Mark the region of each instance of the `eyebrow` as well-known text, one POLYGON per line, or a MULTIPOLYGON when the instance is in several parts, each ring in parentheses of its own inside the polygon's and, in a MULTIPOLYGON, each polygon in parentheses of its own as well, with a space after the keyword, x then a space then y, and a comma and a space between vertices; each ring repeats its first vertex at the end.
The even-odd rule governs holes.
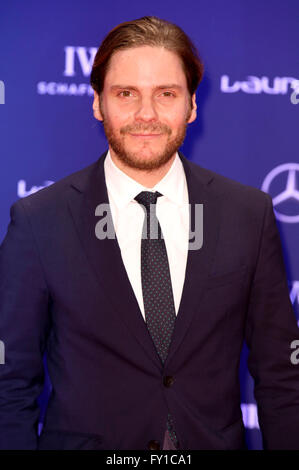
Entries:
MULTIPOLYGON (((152 88, 155 90, 166 89, 172 88, 171 89, 183 90, 183 87, 177 84, 164 84, 152 88)), ((121 85, 112 85, 110 88, 112 91, 118 89, 124 89, 138 91, 138 88, 133 86, 128 86, 120 84, 121 85)))

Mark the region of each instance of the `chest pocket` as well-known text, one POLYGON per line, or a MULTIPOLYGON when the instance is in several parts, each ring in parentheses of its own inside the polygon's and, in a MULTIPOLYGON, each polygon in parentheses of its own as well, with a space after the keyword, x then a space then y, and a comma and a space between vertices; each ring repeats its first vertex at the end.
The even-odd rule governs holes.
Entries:
POLYGON ((236 270, 230 271, 223 274, 217 275, 211 275, 204 281, 204 285, 206 289, 212 289, 218 287, 229 285, 229 284, 234 285, 241 285, 244 283, 248 270, 247 266, 242 266, 236 270))

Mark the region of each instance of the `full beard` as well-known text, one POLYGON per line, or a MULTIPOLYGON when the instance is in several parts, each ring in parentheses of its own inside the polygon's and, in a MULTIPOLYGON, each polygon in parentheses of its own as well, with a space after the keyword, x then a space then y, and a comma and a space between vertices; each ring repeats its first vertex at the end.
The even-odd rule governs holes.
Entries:
POLYGON ((173 138, 171 137, 172 132, 171 128, 164 124, 155 123, 149 124, 142 124, 130 125, 120 128, 120 137, 116 135, 108 119, 106 119, 102 111, 104 131, 109 144, 112 149, 120 160, 128 167, 141 170, 152 170, 157 169, 165 165, 170 160, 180 147, 182 145, 186 135, 187 124, 191 111, 190 110, 184 124, 179 129, 177 135, 173 138), (154 133, 159 133, 168 135, 168 139, 164 149, 149 158, 143 158, 138 155, 138 152, 131 152, 125 149, 124 142, 124 136, 128 133, 139 133, 137 132, 154 133))

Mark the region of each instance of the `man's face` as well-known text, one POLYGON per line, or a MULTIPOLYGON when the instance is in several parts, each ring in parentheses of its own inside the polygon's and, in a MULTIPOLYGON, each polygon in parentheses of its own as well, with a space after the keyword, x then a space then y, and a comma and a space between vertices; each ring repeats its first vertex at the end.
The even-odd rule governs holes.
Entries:
POLYGON ((187 124, 195 120, 196 116, 195 93, 192 97, 193 110, 190 105, 190 96, 188 92, 186 78, 179 58, 176 54, 161 47, 144 46, 116 52, 111 58, 100 99, 96 92, 93 107, 95 117, 102 121, 111 152, 115 154, 125 165, 142 170, 149 170, 156 169, 167 163, 174 155, 183 142, 186 132, 187 124))

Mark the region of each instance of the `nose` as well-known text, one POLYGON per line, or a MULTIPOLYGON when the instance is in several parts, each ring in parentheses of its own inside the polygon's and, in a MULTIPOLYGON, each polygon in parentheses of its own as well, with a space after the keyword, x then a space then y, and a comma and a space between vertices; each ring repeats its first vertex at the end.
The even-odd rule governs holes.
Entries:
POLYGON ((142 97, 138 105, 138 109, 135 114, 135 119, 138 121, 142 121, 149 122, 157 120, 158 116, 155 107, 155 103, 154 103, 152 98, 150 97, 142 97))

